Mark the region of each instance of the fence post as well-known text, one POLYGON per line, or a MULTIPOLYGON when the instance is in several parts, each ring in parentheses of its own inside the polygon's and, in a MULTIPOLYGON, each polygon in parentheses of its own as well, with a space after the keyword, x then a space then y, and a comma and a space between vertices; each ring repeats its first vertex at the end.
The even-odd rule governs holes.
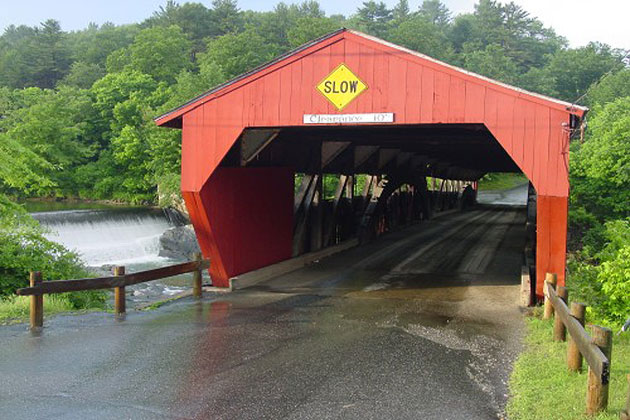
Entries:
MULTIPOLYGON (((119 286, 114 288, 114 292, 115 312, 116 315, 124 315, 126 312, 126 305, 125 286, 119 286)), ((125 275, 125 266, 115 266, 114 269, 114 276, 118 277, 125 275)))
MULTIPOLYGON (((575 341, 569 334, 567 357, 567 362, 569 371, 577 372, 581 371, 583 358, 575 341)), ((582 303, 572 302, 570 309, 570 315, 578 321, 583 327, 585 323, 585 315, 586 305, 582 303)))
MULTIPOLYGON (((30 295, 30 329, 35 330, 43 327, 43 297, 42 293, 37 295, 30 295)), ((29 281, 30 283, 30 287, 35 287, 42 283, 42 273, 38 271, 34 272, 30 272, 30 276, 29 281)))
MULTIPOLYGON (((558 341, 561 342, 566 341, 566 327, 563 322, 560 316, 555 316, 554 323, 553 337, 554 341, 558 341)), ((558 297, 566 304, 568 301, 568 290, 564 287, 557 287, 557 293, 558 297)))
MULTIPOLYGON (((551 300, 547 297, 545 292, 544 310, 544 314, 543 319, 549 319, 553 316, 554 310, 551 300)), ((557 275, 554 273, 546 273, 545 282, 550 283, 555 290, 557 279, 557 275)))
MULTIPOLYGON (((626 400, 626 404, 624 409, 620 414, 620 420, 630 420, 630 387, 629 388, 626 400)), ((627 375, 627 379, 630 386, 630 376, 630 375, 627 375)))
MULTIPOLYGON (((197 298, 202 298, 202 271, 203 270, 199 269, 193 272, 193 296, 197 298)), ((193 255, 194 261, 201 262, 203 258, 201 253, 194 253, 193 255)))
MULTIPOLYGON (((608 400, 608 391, 609 385, 602 383, 601 378, 594 374, 589 365, 588 372, 586 406, 586 413, 592 415, 604 410, 607 408, 608 400)), ((598 346, 610 362, 612 347, 612 332, 610 329, 594 325, 592 327, 592 340, 594 344, 598 346)))

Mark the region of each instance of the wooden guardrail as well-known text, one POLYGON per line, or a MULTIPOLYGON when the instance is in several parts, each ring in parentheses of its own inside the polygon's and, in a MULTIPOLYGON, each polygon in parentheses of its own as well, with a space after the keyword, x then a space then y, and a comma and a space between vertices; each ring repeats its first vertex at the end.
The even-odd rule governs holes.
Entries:
POLYGON ((584 328, 584 317, 586 305, 579 303, 572 303, 570 311, 567 305, 568 299, 568 291, 563 287, 559 287, 556 291, 556 275, 548 273, 544 283, 545 303, 544 319, 550 319, 555 313, 554 326, 554 341, 566 341, 566 330, 571 335, 567 353, 568 370, 573 371, 580 371, 582 366, 582 357, 586 360, 588 367, 587 392, 586 399, 586 414, 595 414, 606 409, 608 404, 608 390, 610 370, 610 357, 612 349, 612 330, 595 325, 591 326, 592 337, 584 328))
POLYGON ((210 266, 209 260, 203 260, 201 254, 196 253, 193 261, 129 274, 125 274, 125 267, 119 266, 114 268, 114 276, 106 277, 51 281, 43 282, 41 272, 30 272, 30 287, 22 288, 16 291, 17 295, 31 296, 30 309, 30 329, 42 328, 43 324, 43 295, 57 293, 114 288, 114 296, 115 314, 121 315, 126 313, 125 287, 136 284, 165 278, 186 273, 193 273, 193 296, 202 297, 202 271, 210 266))

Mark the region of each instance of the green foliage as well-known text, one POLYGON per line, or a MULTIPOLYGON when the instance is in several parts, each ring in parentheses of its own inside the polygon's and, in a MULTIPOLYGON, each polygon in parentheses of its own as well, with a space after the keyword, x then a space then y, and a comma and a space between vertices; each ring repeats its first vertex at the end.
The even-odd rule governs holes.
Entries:
POLYGON ((578 204, 601 220, 630 216, 630 189, 626 188, 630 180, 630 97, 624 97, 602 106, 594 106, 594 116, 589 122, 589 133, 584 144, 574 144, 571 156, 572 163, 571 172, 571 183, 573 187, 571 200, 573 204, 578 204))
POLYGON ((207 45, 207 51, 199 57, 200 66, 207 66, 211 63, 218 63, 223 70, 227 78, 232 78, 245 72, 263 63, 272 59, 278 52, 277 48, 265 42, 264 38, 252 29, 248 29, 240 33, 230 33, 209 41, 207 45))
POLYGON ((592 306, 588 309, 598 317, 614 323, 622 323, 630 314, 630 301, 628 297, 630 293, 630 219, 606 222, 598 232, 601 239, 600 244, 593 246, 595 241, 589 241, 584 247, 581 252, 575 253, 569 261, 570 288, 572 294, 592 306))
POLYGON ((101 78, 105 75, 105 68, 98 64, 87 63, 80 61, 75 61, 71 66, 69 73, 59 82, 62 85, 74 87, 82 89, 89 89, 93 84, 93 83, 101 78))
MULTIPOLYGON (((27 214, 23 209, 0 196, 0 298, 13 294, 17 288, 28 286, 29 271, 42 271, 45 280, 55 280, 87 277, 88 274, 82 266, 76 254, 70 252, 60 245, 46 239, 39 224, 27 214)), ((99 292, 66 294, 66 299, 73 308, 81 308, 104 303, 104 294, 99 292)))
POLYGON ((498 45, 493 44, 486 46, 484 50, 476 49, 463 52, 464 66, 471 71, 508 83, 515 83, 518 72, 518 66, 509 56, 505 55, 505 51, 498 45))
POLYGON ((340 24, 337 22, 329 18, 319 17, 301 17, 296 22, 294 26, 287 31, 287 36, 288 42, 291 47, 297 47, 317 38, 334 31, 340 28, 340 24))
POLYGON ((437 25, 424 16, 418 15, 406 20, 396 27, 391 30, 390 40, 395 43, 438 59, 446 61, 451 61, 454 56, 454 51, 448 44, 446 36, 437 25))
POLYGON ((190 60, 192 45, 180 27, 174 25, 166 27, 157 26, 145 29, 139 32, 131 45, 123 50, 117 52, 113 59, 108 64, 108 71, 119 71, 124 69, 133 70, 152 76, 157 81, 173 82, 177 74, 182 70, 190 68, 191 64, 190 60))
POLYGON ((522 185, 528 182, 526 176, 521 173, 490 173, 483 176, 479 181, 479 190, 503 190, 513 188, 517 186, 522 185))
POLYGON ((62 32, 59 24, 56 20, 49 19, 36 28, 19 27, 11 26, 7 28, 0 44, 0 84, 15 88, 31 86, 38 86, 44 88, 52 88, 68 72, 71 62, 71 54, 66 42, 66 34, 62 32))
POLYGON ((363 2, 362 8, 358 9, 355 19, 360 29, 379 37, 386 37, 389 25, 393 17, 392 10, 388 9, 385 3, 371 0, 363 2))
POLYGON ((591 43, 586 46, 575 49, 561 50, 553 55, 545 69, 554 79, 554 95, 564 100, 573 101, 587 92, 588 88, 605 74, 610 71, 622 68, 621 53, 612 49, 607 45, 596 43, 591 43))
POLYGON ((593 84, 587 91, 586 102, 591 106, 602 106, 619 98, 630 96, 630 69, 624 68, 622 70, 608 74, 602 78, 599 82, 593 84))

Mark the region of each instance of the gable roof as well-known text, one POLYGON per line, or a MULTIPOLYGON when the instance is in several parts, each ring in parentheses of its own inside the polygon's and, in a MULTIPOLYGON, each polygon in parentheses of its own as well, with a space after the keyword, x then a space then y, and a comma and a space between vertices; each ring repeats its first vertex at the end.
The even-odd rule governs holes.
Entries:
POLYGON ((403 52, 402 58, 409 59, 419 59, 427 64, 431 64, 444 70, 456 73, 461 77, 473 79, 492 85, 496 88, 509 91, 517 97, 526 97, 534 102, 541 103, 555 109, 560 109, 582 118, 589 108, 533 92, 492 79, 438 60, 426 55, 358 31, 342 28, 303 45, 228 81, 217 86, 166 113, 155 118, 155 122, 160 126, 181 127, 181 116, 213 99, 280 68, 302 58, 343 38, 358 37, 368 40, 379 45, 385 50, 403 52))

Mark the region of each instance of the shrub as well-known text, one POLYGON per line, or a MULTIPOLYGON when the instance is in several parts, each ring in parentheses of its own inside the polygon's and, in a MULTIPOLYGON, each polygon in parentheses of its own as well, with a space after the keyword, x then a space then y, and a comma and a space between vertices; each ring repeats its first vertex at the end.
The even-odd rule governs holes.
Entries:
POLYGON ((626 220, 614 220, 605 223, 602 232, 605 244, 597 251, 586 245, 581 252, 572 256, 569 261, 570 288, 572 292, 578 299, 586 301, 590 305, 590 309, 596 316, 614 323, 623 322, 630 314, 630 219, 626 220))
MULTIPOLYGON (((42 271, 45 280, 55 280, 86 277, 89 275, 75 253, 69 251, 61 245, 44 238, 44 231, 38 223, 33 219, 20 207, 0 196, 0 298, 14 295, 16 288, 28 286, 29 271, 42 271)), ((64 295, 72 307, 76 309, 88 307, 103 306, 105 299, 105 292, 79 292, 69 293, 64 295)))

